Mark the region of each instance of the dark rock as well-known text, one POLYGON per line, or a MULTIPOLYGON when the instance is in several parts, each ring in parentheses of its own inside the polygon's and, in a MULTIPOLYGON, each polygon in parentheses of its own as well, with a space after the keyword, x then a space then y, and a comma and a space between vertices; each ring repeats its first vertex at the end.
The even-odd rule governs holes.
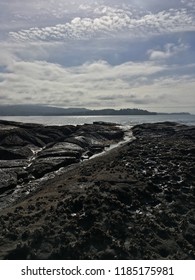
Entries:
POLYGON ((8 170, 10 169, 5 170, 7 169, 0 169, 0 194, 10 189, 14 189, 12 188, 16 187, 17 183, 17 174, 15 172, 8 170))
POLYGON ((58 143, 53 145, 52 147, 48 148, 47 147, 39 153, 38 154, 37 156, 40 158, 51 157, 73 157, 80 158, 84 150, 84 149, 77 145, 72 143, 64 142, 60 142, 58 143))
POLYGON ((194 247, 195 245, 195 225, 191 224, 188 224, 186 229, 184 233, 184 236, 188 242, 192 244, 194 247))
POLYGON ((17 168, 24 167, 28 165, 28 162, 24 159, 17 159, 15 160, 0 160, 0 169, 3 168, 1 169, 6 168, 12 168, 10 169, 14 168, 12 169, 17 168))
POLYGON ((10 148, 4 148, 0 147, 0 160, 7 160, 22 159, 26 159, 33 155, 33 153, 31 149, 27 147, 14 147, 14 146, 10 148))
POLYGON ((1 131, 0 136, 0 144, 3 146, 23 146, 31 144, 33 144, 37 146, 43 146, 44 144, 45 143, 30 131, 24 130, 26 129, 16 127, 16 128, 9 130, 1 131))
POLYGON ((67 137, 66 142, 67 142, 75 144, 81 147, 86 149, 89 145, 90 146, 91 143, 90 138, 83 136, 76 136, 68 138, 67 137))
POLYGON ((28 259, 28 258, 31 254, 31 249, 28 245, 24 243, 25 244, 21 244, 19 243, 16 248, 10 251, 6 258, 6 259, 11 260, 21 260, 28 259))
POLYGON ((34 161, 32 165, 26 169, 26 171, 34 176, 36 177, 34 178, 39 178, 50 172, 58 170, 59 168, 67 166, 74 163, 78 162, 78 159, 75 157, 49 157, 45 158, 41 158, 34 161))
POLYGON ((28 124, 5 121, 0 121, 0 170, 9 171, 7 175, 2 178, 0 187, 2 193, 13 188, 18 184, 23 185, 24 190, 24 184, 34 180, 36 178, 40 178, 46 174, 57 170, 62 167, 64 167, 83 159, 91 157, 92 155, 103 151, 104 147, 108 145, 108 141, 113 141, 122 137, 121 130, 114 125, 102 123, 100 124, 73 126, 69 125, 65 126, 46 126, 35 124, 28 124))
POLYGON ((100 144, 95 144, 97 145, 90 145, 89 150, 91 152, 93 153, 91 154, 99 153, 103 151, 104 149, 104 145, 100 144))

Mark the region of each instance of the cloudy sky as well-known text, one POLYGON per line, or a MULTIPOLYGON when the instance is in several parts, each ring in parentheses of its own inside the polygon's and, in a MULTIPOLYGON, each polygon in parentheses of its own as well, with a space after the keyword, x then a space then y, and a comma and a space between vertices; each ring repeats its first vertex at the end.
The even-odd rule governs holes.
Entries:
POLYGON ((195 0, 77 0, 73 1, 67 0, 0 0, 0 104, 44 104, 65 107, 71 107, 104 108, 108 107, 119 108, 141 108, 155 111, 174 112, 188 111, 195 114, 195 0))

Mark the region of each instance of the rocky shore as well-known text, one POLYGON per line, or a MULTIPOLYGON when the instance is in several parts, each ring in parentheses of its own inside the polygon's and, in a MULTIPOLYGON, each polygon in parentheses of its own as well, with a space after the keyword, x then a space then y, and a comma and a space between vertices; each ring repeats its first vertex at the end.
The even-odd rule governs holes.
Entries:
POLYGON ((122 140, 124 136, 124 131, 114 124, 96 123, 91 125, 75 126, 46 127, 41 125, 25 124, 0 121, 0 189, 1 197, 0 204, 2 208, 0 212, 0 259, 195 259, 195 160, 195 127, 168 122, 162 123, 138 125, 132 128, 134 139, 93 159, 92 155, 100 152, 107 146, 122 140), (19 201, 13 200, 13 194, 18 192, 19 201), (54 173, 61 168, 62 172, 54 173))
POLYGON ((97 122, 92 125, 88 124, 75 126, 70 125, 62 126, 45 126, 37 124, 29 124, 14 122, 0 121, 0 209, 6 206, 15 199, 31 192, 38 187, 43 182, 54 176, 56 172, 69 166, 90 158, 94 155, 103 151, 107 147, 122 140, 125 132, 115 125, 101 122, 97 122))

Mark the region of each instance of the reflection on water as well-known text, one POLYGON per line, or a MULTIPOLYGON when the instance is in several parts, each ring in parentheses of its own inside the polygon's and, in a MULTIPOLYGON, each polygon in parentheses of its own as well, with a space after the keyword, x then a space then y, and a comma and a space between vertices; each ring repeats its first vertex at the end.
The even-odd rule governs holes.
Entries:
POLYGON ((86 123, 92 123, 96 121, 100 121, 117 123, 125 125, 131 125, 131 126, 142 123, 150 123, 167 121, 171 121, 185 124, 190 125, 195 125, 195 115, 179 114, 174 114, 172 115, 134 115, 130 116, 126 115, 116 116, 0 116, 0 119, 13 121, 33 123, 39 123, 47 125, 78 125, 86 123))

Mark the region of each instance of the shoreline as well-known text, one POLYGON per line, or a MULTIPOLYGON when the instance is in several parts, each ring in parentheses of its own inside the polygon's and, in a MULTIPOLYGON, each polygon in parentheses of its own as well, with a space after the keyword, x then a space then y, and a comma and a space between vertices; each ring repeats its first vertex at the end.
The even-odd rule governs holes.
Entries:
POLYGON ((0 259, 195 259, 195 207, 194 196, 195 188, 194 183, 195 127, 168 122, 161 123, 136 125, 132 129, 135 140, 126 143, 102 155, 80 163, 67 169, 63 174, 51 179, 24 200, 11 207, 1 210, 0 219, 1 223, 0 252, 0 259))

